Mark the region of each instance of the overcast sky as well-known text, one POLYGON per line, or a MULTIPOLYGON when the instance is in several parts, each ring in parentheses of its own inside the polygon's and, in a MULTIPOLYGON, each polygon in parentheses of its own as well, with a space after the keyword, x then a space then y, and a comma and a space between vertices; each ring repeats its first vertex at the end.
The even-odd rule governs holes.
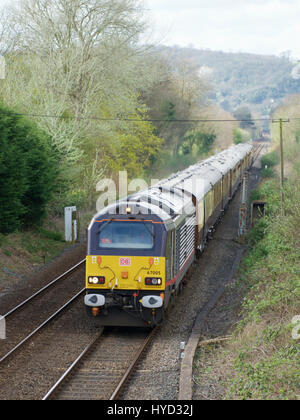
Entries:
POLYGON ((151 10, 146 13, 150 13, 160 34, 164 35, 163 44, 185 46, 192 44, 198 48, 208 48, 213 50, 238 51, 262 54, 277 54, 291 49, 293 57, 300 59, 300 0, 146 0, 147 7, 151 10))
MULTIPOLYGON (((291 49, 293 57, 300 59, 300 0, 144 0, 147 8, 147 13, 155 24, 156 36, 163 44, 186 46, 191 44, 198 48, 208 48, 214 50, 251 52, 261 54, 277 54, 291 49)), ((8 0, 0 0, 0 5, 4 4, 8 0)))

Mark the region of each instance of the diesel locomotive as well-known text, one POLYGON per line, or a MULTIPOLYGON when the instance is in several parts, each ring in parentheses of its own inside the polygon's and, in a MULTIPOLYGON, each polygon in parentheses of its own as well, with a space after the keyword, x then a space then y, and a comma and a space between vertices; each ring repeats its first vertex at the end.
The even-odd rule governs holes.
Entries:
POLYGON ((120 200, 104 209, 93 218, 88 229, 88 245, 86 263, 86 293, 84 301, 88 314, 98 318, 99 324, 105 326, 144 326, 153 327, 162 322, 166 310, 182 287, 183 278, 195 259, 204 249, 207 239, 215 225, 219 222, 240 184, 244 174, 252 165, 253 149, 252 144, 239 144, 170 177, 161 181, 155 186, 120 200))

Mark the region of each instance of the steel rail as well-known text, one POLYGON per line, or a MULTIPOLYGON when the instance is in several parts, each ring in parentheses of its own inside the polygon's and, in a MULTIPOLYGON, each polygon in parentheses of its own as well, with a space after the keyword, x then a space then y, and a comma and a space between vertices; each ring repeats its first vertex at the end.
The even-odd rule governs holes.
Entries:
POLYGON ((158 331, 159 327, 155 327, 148 336, 145 340, 143 344, 137 352, 135 356, 133 361, 123 376, 121 380, 115 390, 112 394, 109 400, 115 400, 118 398, 122 391, 124 386, 127 382, 130 376, 135 369, 142 356, 143 353, 152 341, 155 335, 158 331))
MULTIPOLYGON (((157 333, 159 327, 155 327, 148 335, 136 353, 133 361, 127 369, 118 384, 114 391, 111 395, 110 400, 116 400, 120 394, 124 386, 127 382, 130 376, 136 367, 144 352, 153 339, 155 334, 157 333)), ((104 330, 103 327, 97 335, 91 342, 82 352, 77 358, 69 367, 61 377, 53 386, 43 398, 42 401, 49 400, 53 396, 66 379, 74 370, 93 347, 97 342, 102 335, 104 330)))
POLYGON ((255 162, 258 158, 262 151, 265 147, 265 145, 259 145, 254 151, 253 162, 255 162))
POLYGON ((43 398, 42 400, 44 401, 49 399, 59 387, 67 377, 79 363, 88 352, 95 344, 102 335, 104 328, 102 328, 102 329, 99 334, 98 334, 78 357, 70 366, 62 376, 54 385, 49 391, 43 398))
POLYGON ((6 360, 18 349, 24 344, 38 332, 55 318, 68 306, 72 303, 80 296, 84 293, 86 289, 84 288, 58 310, 49 318, 45 321, 31 333, 25 338, 20 342, 11 350, 4 356, 0 359, 0 364, 4 362, 6 360))
POLYGON ((30 297, 12 309, 6 314, 2 317, 7 318, 17 311, 23 307, 46 290, 65 277, 79 268, 79 267, 85 263, 86 259, 84 259, 64 273, 52 281, 44 287, 35 293, 30 297))

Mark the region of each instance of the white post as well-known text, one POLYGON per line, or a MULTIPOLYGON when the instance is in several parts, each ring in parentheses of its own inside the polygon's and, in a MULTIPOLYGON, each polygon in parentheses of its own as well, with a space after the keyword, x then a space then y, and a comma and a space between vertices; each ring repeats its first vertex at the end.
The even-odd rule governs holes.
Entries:
POLYGON ((6 324, 5 317, 1 316, 0 317, 0 340, 5 340, 6 338, 6 324))
POLYGON ((186 343, 184 342, 180 342, 180 359, 183 359, 185 355, 185 347, 186 343))
POLYGON ((66 207, 65 210, 65 241, 68 242, 73 242, 78 239, 77 238, 77 221, 73 219, 73 213, 76 213, 77 209, 74 205, 73 207, 66 207))

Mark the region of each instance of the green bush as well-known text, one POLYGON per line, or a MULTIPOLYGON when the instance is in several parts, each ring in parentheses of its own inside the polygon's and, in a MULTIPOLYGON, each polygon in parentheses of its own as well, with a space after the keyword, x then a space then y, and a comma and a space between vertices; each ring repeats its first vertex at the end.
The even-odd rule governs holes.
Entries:
POLYGON ((265 168, 266 166, 269 168, 271 168, 277 165, 280 161, 278 154, 274 151, 263 156, 261 160, 262 168, 265 168))
MULTIPOLYGON (((76 206, 78 210, 80 207, 81 209, 87 207, 88 199, 87 191, 82 189, 72 190, 68 190, 66 189, 61 191, 61 194, 57 194, 51 202, 51 214, 55 215, 59 217, 64 216, 64 208, 71 206, 76 206)), ((97 198, 95 189, 95 196, 94 203, 96 203, 97 198)))
POLYGON ((50 138, 32 123, 23 117, 15 114, 0 104, 0 183, 0 232, 6 234, 14 231, 20 228, 29 226, 41 222, 45 214, 46 205, 49 200, 54 189, 57 170, 56 156, 50 145, 50 138))
POLYGON ((265 218, 260 218, 256 223, 254 227, 249 233, 248 238, 249 236, 249 240, 250 246, 254 246, 255 245, 263 239, 265 235, 269 224, 267 219, 265 218))
POLYGON ((267 168, 262 169, 262 170, 261 174, 262 178, 274 178, 275 176, 275 172, 273 168, 269 167, 267 168))

